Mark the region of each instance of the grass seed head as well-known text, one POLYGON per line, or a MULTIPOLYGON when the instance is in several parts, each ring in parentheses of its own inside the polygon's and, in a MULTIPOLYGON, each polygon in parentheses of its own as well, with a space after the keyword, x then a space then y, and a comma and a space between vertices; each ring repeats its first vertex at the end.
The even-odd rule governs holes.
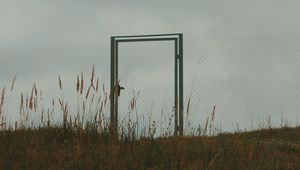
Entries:
POLYGON ((205 133, 207 131, 208 123, 209 119, 207 117, 204 129, 205 133))
POLYGON ((90 91, 90 90, 92 86, 89 86, 89 87, 86 94, 86 100, 88 98, 90 91))
POLYGON ((35 96, 37 96, 38 92, 37 93, 37 89, 35 82, 33 87, 35 96))
POLYGON ((5 88, 6 90, 5 86, 2 90, 0 104, 0 116, 2 113, 2 111, 4 103, 5 93, 5 88))
POLYGON ((83 86, 84 83, 83 72, 81 72, 81 77, 80 90, 80 94, 84 93, 83 92, 83 88, 84 84, 83 86))
POLYGON ((12 92, 16 79, 17 75, 15 75, 12 81, 11 88, 10 92, 11 91, 12 92))
POLYGON ((96 92, 98 92, 99 86, 99 78, 97 78, 96 87, 96 92))
POLYGON ((20 114, 22 114, 23 107, 24 103, 23 93, 21 93, 20 106, 20 114))
POLYGON ((214 121, 215 113, 216 105, 215 107, 214 105, 213 110, 211 114, 211 121, 214 121))
POLYGON ((60 90, 62 90, 62 84, 60 76, 58 74, 59 86, 60 90))
POLYGON ((80 87, 80 83, 79 76, 77 76, 76 89, 77 93, 79 93, 80 87))
POLYGON ((90 86, 94 87, 94 78, 95 72, 94 74, 95 70, 95 66, 93 64, 92 73, 91 82, 90 86))
POLYGON ((187 116, 189 113, 190 107, 190 103, 191 99, 189 96, 187 107, 187 116))

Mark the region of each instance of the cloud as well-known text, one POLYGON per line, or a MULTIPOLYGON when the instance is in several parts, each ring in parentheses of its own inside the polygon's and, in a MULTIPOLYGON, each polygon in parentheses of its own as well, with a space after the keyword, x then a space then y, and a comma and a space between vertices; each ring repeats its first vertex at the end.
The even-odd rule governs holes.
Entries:
MULTIPOLYGON (((220 114, 219 120, 229 130, 232 123, 241 122, 246 128, 251 120, 263 120, 267 114, 273 114, 276 120, 284 111, 291 120, 297 119, 295 115, 300 109, 297 104, 299 100, 298 88, 300 83, 298 66, 300 62, 298 58, 300 42, 298 31, 300 27, 298 6, 300 2, 291 0, 285 1, 276 0, 271 3, 267 1, 182 1, 178 0, 158 1, 67 1, 41 1, 33 0, 25 1, 0 1, 0 19, 1 23, 0 32, 0 88, 17 73, 24 85, 39 82, 52 92, 45 81, 56 81, 58 73, 67 79, 75 79, 82 69, 85 73, 90 72, 92 65, 96 64, 96 72, 107 85, 109 80, 110 46, 109 42, 112 35, 123 35, 180 32, 184 33, 184 67, 186 100, 192 90, 191 119, 198 123, 204 121, 213 106, 217 104, 217 115, 220 114)), ((162 89, 168 84, 173 82, 173 44, 165 43, 136 43, 120 45, 120 77, 127 89, 145 89, 145 95, 156 96, 153 90, 162 89), (139 84, 132 84, 133 77, 139 84), (151 86, 146 86, 152 82, 157 82, 151 86), (154 89, 148 90, 154 85, 154 89)), ((131 91, 125 90, 124 94, 131 95, 131 91)), ((129 103, 124 100, 124 107, 129 103)), ((172 96, 167 99, 172 101, 172 96)))

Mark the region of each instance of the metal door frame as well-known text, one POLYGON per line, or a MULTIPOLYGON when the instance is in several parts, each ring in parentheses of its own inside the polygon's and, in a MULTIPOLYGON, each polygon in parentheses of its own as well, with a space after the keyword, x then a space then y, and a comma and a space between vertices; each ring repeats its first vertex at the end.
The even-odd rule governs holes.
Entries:
POLYGON ((110 92, 110 123, 113 128, 117 133, 118 121, 118 98, 119 94, 118 93, 120 86, 118 80, 118 47, 119 43, 139 42, 154 41, 174 41, 174 47, 175 53, 174 62, 175 60, 174 67, 174 77, 175 75, 174 84, 174 100, 175 116, 174 135, 177 136, 179 131, 179 136, 183 136, 183 94, 183 33, 176 33, 172 34, 164 34, 142 35, 118 36, 111 36, 111 69, 110 92), (179 117, 179 122, 177 121, 179 117))

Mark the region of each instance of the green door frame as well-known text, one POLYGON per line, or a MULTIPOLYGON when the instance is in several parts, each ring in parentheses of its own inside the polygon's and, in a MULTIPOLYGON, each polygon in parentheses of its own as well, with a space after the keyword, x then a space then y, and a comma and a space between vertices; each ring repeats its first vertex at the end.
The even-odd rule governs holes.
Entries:
POLYGON ((174 41, 174 47, 175 53, 174 62, 175 60, 174 67, 174 74, 175 78, 174 87, 174 100, 175 116, 174 135, 177 136, 179 131, 179 136, 183 136, 183 97, 183 38, 183 33, 175 33, 173 34, 165 34, 143 35, 117 36, 111 36, 111 69, 110 92, 110 123, 113 128, 117 133, 118 125, 118 101, 120 86, 118 80, 118 49, 119 43, 141 42, 152 41, 174 41))

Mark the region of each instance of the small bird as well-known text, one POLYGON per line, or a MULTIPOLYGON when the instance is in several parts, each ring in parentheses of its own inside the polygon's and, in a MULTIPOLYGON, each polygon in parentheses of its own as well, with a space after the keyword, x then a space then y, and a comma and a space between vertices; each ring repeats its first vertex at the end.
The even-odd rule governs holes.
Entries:
POLYGON ((119 85, 118 92, 118 96, 120 96, 120 91, 126 89, 124 87, 120 86, 119 85))
POLYGON ((116 85, 114 89, 117 96, 120 96, 121 89, 122 90, 126 89, 125 88, 121 86, 120 85, 120 80, 119 80, 116 85))

